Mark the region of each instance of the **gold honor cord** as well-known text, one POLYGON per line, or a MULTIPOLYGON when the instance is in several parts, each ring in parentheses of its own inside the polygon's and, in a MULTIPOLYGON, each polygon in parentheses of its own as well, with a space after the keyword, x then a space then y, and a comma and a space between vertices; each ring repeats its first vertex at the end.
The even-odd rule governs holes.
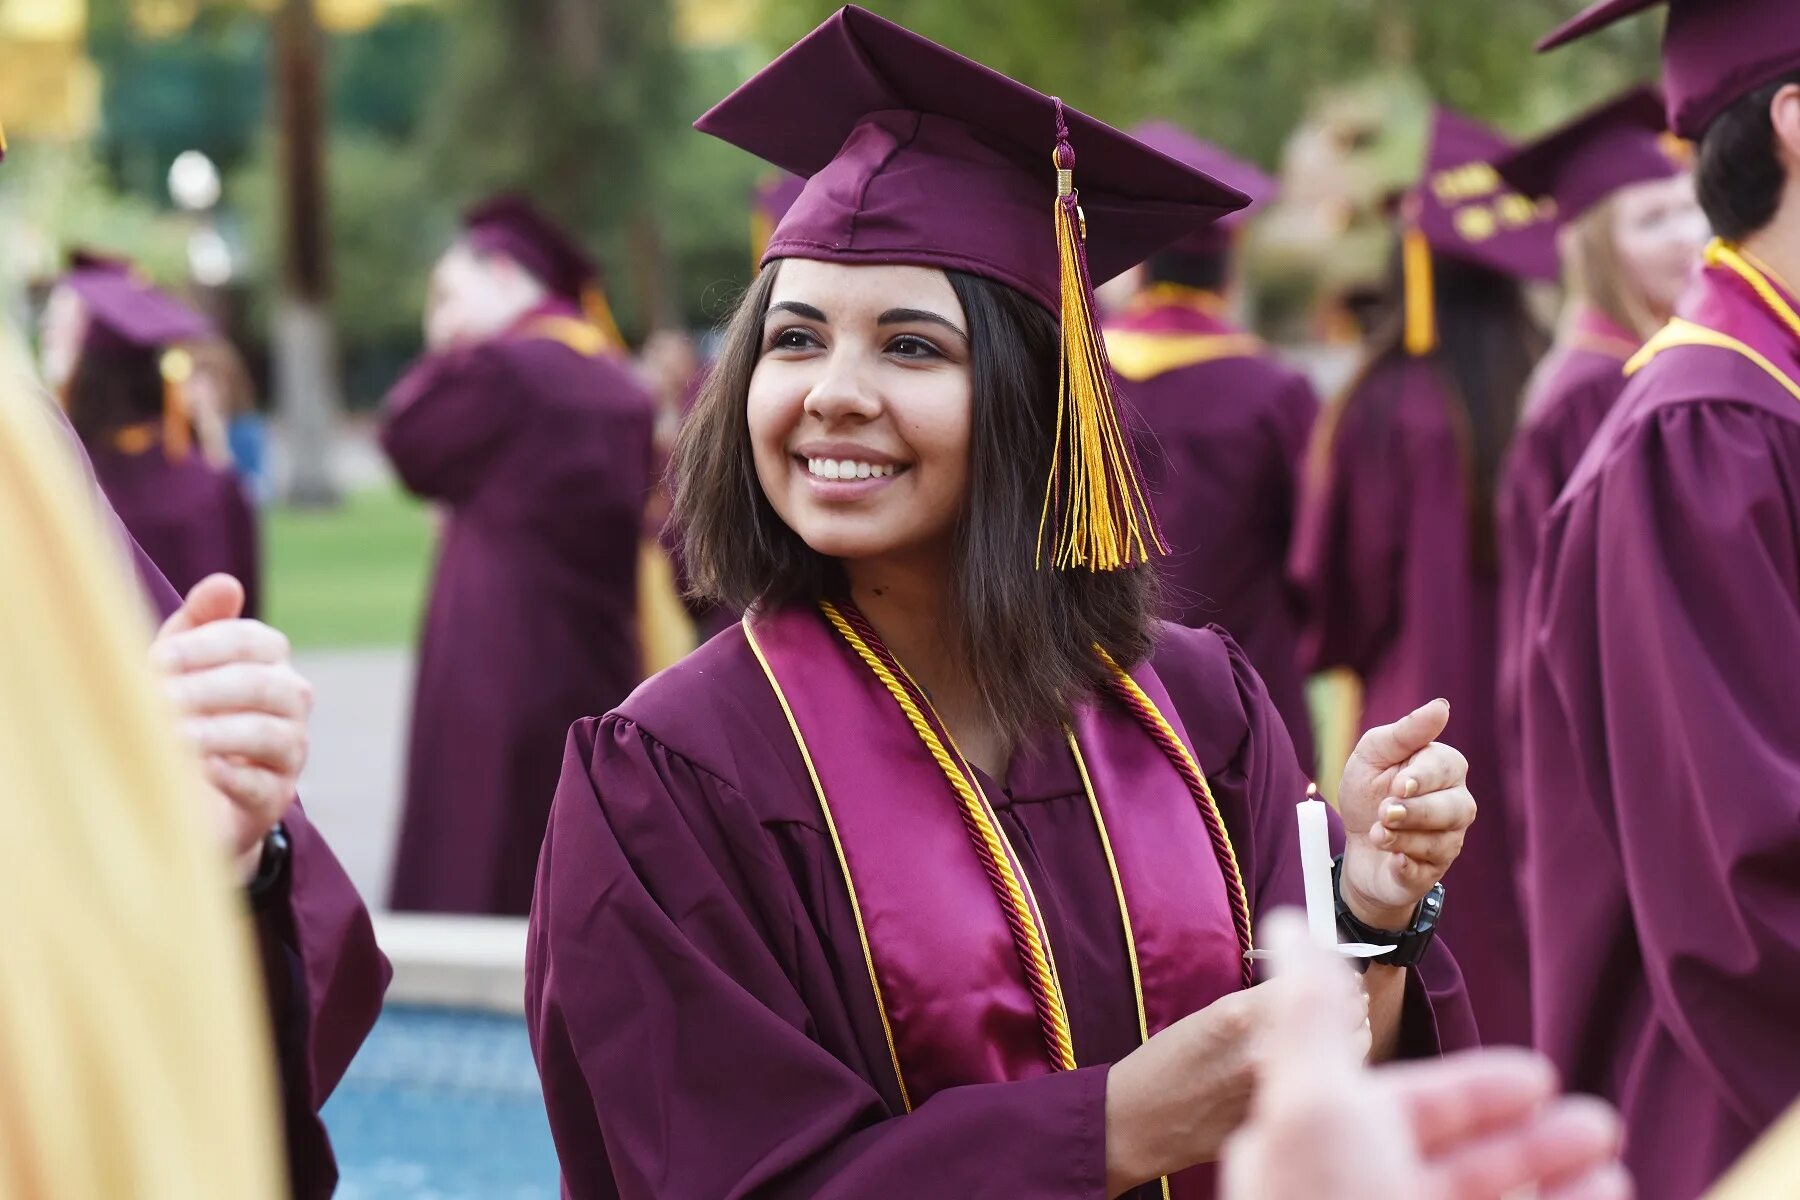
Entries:
POLYGON ((1133 678, 1102 647, 1095 645, 1095 653, 1113 675, 1113 687, 1127 707, 1164 750, 1186 782, 1199 808, 1224 874, 1242 952, 1246 986, 1250 983, 1249 953, 1253 949, 1252 920, 1239 863, 1209 784, 1197 761, 1164 716, 1133 678))

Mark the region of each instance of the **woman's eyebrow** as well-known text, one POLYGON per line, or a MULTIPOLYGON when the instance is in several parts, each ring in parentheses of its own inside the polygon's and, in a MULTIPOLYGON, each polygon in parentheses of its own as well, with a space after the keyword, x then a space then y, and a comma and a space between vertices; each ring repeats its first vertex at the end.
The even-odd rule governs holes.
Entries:
POLYGON ((963 330, 948 318, 927 310, 912 308, 895 308, 883 312, 878 319, 877 325, 919 322, 933 323, 945 327, 966 340, 967 336, 963 330))
POLYGON ((790 312, 803 318, 825 324, 830 324, 824 312, 812 306, 796 301, 782 301, 770 305, 768 312, 772 314, 779 311, 790 312))

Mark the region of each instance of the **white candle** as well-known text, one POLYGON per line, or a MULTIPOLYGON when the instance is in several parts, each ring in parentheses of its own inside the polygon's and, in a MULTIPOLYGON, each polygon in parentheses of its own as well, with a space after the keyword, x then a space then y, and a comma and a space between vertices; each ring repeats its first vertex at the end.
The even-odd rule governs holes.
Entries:
POLYGON ((1331 879, 1332 867, 1326 804, 1322 801, 1309 799, 1297 804, 1297 814, 1306 908, 1309 932, 1315 941, 1322 946, 1333 947, 1337 944, 1335 908, 1331 879))

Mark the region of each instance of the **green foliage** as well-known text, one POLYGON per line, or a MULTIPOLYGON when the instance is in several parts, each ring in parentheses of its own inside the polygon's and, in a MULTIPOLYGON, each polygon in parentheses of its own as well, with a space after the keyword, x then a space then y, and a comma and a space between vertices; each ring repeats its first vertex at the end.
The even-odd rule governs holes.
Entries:
POLYGON ((135 34, 122 0, 94 0, 88 50, 103 73, 102 114, 95 149, 122 189, 166 204, 165 181, 169 164, 183 149, 199 149, 218 163, 229 167, 250 152, 264 120, 266 97, 267 22, 249 13, 221 8, 206 8, 190 30, 179 38, 147 39, 135 34))
MULTIPOLYGON (((681 311, 689 325, 701 327, 722 321, 753 274, 748 197, 767 166, 720 140, 684 130, 668 139, 660 172, 665 181, 660 213, 670 259, 679 265, 681 311)), ((761 65, 740 49, 695 52, 689 60, 687 93, 680 111, 689 122, 761 65)))
MULTIPOLYGON (((869 0, 865 7, 1042 90, 1062 96, 1072 104, 1105 120, 1131 109, 1141 86, 1140 73, 1161 61, 1166 40, 1187 13, 1206 14, 1231 5, 1227 0, 980 0, 869 0)), ((761 0, 768 52, 779 51, 840 7, 832 0, 761 0)), ((1284 7, 1289 0, 1245 0, 1252 7, 1284 7)))
POLYGON ((177 285, 185 280, 187 221, 138 196, 117 192, 89 147, 36 144, 23 153, 9 156, 0 177, 0 201, 8 230, 30 231, 33 236, 8 242, 8 252, 0 258, 0 272, 9 293, 28 284, 40 283, 60 273, 70 247, 92 246, 128 255, 156 281, 177 285))

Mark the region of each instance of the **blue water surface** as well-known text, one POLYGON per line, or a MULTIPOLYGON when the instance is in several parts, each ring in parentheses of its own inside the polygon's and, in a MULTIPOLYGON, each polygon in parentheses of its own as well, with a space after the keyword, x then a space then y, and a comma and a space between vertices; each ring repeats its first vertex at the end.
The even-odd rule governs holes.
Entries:
POLYGON ((556 1160, 524 1024, 518 1017, 395 1005, 386 1009, 324 1111, 343 1174, 337 1200, 553 1200, 559 1194, 556 1160))

